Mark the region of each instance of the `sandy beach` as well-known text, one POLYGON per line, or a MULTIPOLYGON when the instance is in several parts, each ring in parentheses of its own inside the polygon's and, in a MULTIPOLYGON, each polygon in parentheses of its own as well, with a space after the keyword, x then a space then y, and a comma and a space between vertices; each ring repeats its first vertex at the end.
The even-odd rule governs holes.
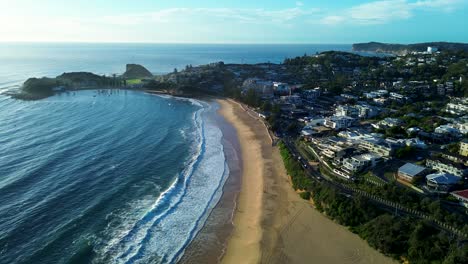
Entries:
POLYGON ((337 224, 314 209, 310 203, 301 199, 293 189, 287 176, 277 147, 272 147, 268 133, 263 124, 255 117, 248 113, 236 103, 228 100, 219 100, 221 107, 220 114, 235 127, 239 139, 242 157, 242 183, 234 218, 234 228, 228 243, 227 248, 221 263, 363 263, 397 263, 373 249, 364 241, 344 227, 337 224))

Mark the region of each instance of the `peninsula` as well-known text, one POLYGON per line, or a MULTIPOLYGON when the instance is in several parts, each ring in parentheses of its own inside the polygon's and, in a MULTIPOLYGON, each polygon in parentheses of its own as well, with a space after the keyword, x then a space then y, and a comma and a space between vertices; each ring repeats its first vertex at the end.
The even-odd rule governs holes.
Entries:
POLYGON ((367 43, 357 43, 352 45, 352 50, 358 52, 371 52, 391 54, 398 55, 403 55, 408 54, 414 52, 426 52, 429 47, 439 50, 448 51, 468 51, 468 43, 439 42, 431 42, 411 44, 392 44, 376 42, 369 42, 367 43))
POLYGON ((89 72, 76 72, 64 73, 54 78, 45 77, 39 78, 30 78, 24 82, 20 90, 11 93, 12 96, 19 99, 32 100, 39 99, 51 96, 57 93, 73 90, 94 89, 136 88, 140 87, 141 79, 148 78, 152 78, 153 76, 145 67, 135 64, 126 64, 126 71, 121 76, 113 75, 111 76, 99 75, 89 72))

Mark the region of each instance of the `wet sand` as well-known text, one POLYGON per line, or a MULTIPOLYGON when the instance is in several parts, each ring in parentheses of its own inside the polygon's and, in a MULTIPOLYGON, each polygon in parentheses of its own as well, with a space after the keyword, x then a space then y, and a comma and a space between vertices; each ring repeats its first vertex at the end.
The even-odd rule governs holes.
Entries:
POLYGON ((241 178, 241 159, 239 142, 235 128, 217 113, 213 112, 213 114, 209 119, 217 123, 223 134, 223 138, 222 143, 224 148, 224 152, 229 169, 229 176, 223 188, 223 194, 220 200, 212 211, 203 227, 194 239, 185 250, 184 255, 178 263, 219 263, 221 258, 224 254, 228 238, 231 235, 233 227, 233 211, 235 207, 240 190, 241 178))
POLYGON ((241 189, 234 217, 234 228, 227 245, 226 253, 222 259, 222 263, 352 263, 397 263, 373 249, 364 241, 341 225, 337 224, 314 209, 308 201, 302 200, 292 188, 286 173, 277 147, 272 147, 268 133, 262 123, 252 115, 248 113, 236 103, 228 100, 218 100, 221 106, 220 114, 235 127, 239 139, 242 156, 242 178, 241 189))

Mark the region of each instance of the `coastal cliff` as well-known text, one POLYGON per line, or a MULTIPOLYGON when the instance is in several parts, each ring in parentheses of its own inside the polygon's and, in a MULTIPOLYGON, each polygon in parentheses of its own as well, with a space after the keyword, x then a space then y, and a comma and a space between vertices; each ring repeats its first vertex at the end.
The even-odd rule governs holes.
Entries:
POLYGON ((394 44, 375 42, 369 42, 367 43, 357 43, 352 45, 352 50, 358 52, 368 52, 385 53, 397 55, 404 55, 413 52, 423 52, 427 50, 427 47, 434 47, 441 51, 450 50, 459 50, 468 51, 468 44, 464 43, 440 42, 431 42, 411 44, 394 44))
POLYGON ((148 78, 152 78, 153 76, 150 71, 143 66, 138 64, 127 64, 126 66, 126 70, 125 72, 121 77, 128 79, 137 79, 148 78))

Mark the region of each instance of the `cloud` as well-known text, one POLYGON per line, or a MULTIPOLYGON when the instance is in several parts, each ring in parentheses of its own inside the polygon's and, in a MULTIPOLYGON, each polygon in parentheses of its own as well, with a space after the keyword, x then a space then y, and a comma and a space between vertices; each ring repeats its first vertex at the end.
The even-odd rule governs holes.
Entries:
POLYGON ((297 4, 295 5, 300 7, 304 5, 304 3, 300 1, 298 1, 295 3, 297 4))
POLYGON ((0 41, 12 40, 53 41, 128 41, 161 42, 218 42, 223 41, 230 42, 247 42, 254 40, 272 38, 278 38, 282 31, 282 36, 289 35, 289 29, 301 27, 305 19, 313 15, 319 15, 318 9, 308 9, 297 7, 280 9, 244 8, 169 8, 137 13, 111 14, 100 16, 49 16, 43 13, 27 16, 10 15, 6 16, 0 16, 0 23, 5 26, 0 28, 0 41))
POLYGON ((416 11, 421 10, 429 10, 449 12, 453 11, 461 4, 465 2, 465 0, 428 0, 411 2, 406 0, 382 0, 362 4, 343 10, 337 14, 329 14, 320 20, 321 24, 331 25, 344 23, 363 24, 383 24, 391 21, 408 19, 414 16, 416 11))
POLYGON ((215 8, 173 8, 160 10, 152 12, 135 14, 130 14, 104 17, 103 22, 116 25, 133 25, 153 23, 175 23, 189 19, 194 22, 214 18, 228 19, 231 22, 243 23, 260 24, 272 23, 281 24, 318 12, 318 9, 310 9, 306 10, 296 7, 292 8, 278 10, 258 9, 215 8))
POLYGON ((426 0, 427 1, 418 1, 412 4, 413 7, 420 8, 434 8, 439 9, 446 12, 450 12, 454 11, 457 7, 467 1, 463 0, 434 0, 430 1, 426 0))
POLYGON ((390 1, 380 1, 364 4, 351 8, 348 12, 348 16, 354 21, 361 24, 365 24, 384 23, 396 19, 409 19, 412 15, 411 10, 407 4, 405 0, 398 0, 394 1, 388 0, 390 1))
POLYGON ((327 16, 321 19, 320 21, 322 24, 331 25, 338 24, 344 21, 346 18, 342 16, 330 15, 331 16, 327 16))

